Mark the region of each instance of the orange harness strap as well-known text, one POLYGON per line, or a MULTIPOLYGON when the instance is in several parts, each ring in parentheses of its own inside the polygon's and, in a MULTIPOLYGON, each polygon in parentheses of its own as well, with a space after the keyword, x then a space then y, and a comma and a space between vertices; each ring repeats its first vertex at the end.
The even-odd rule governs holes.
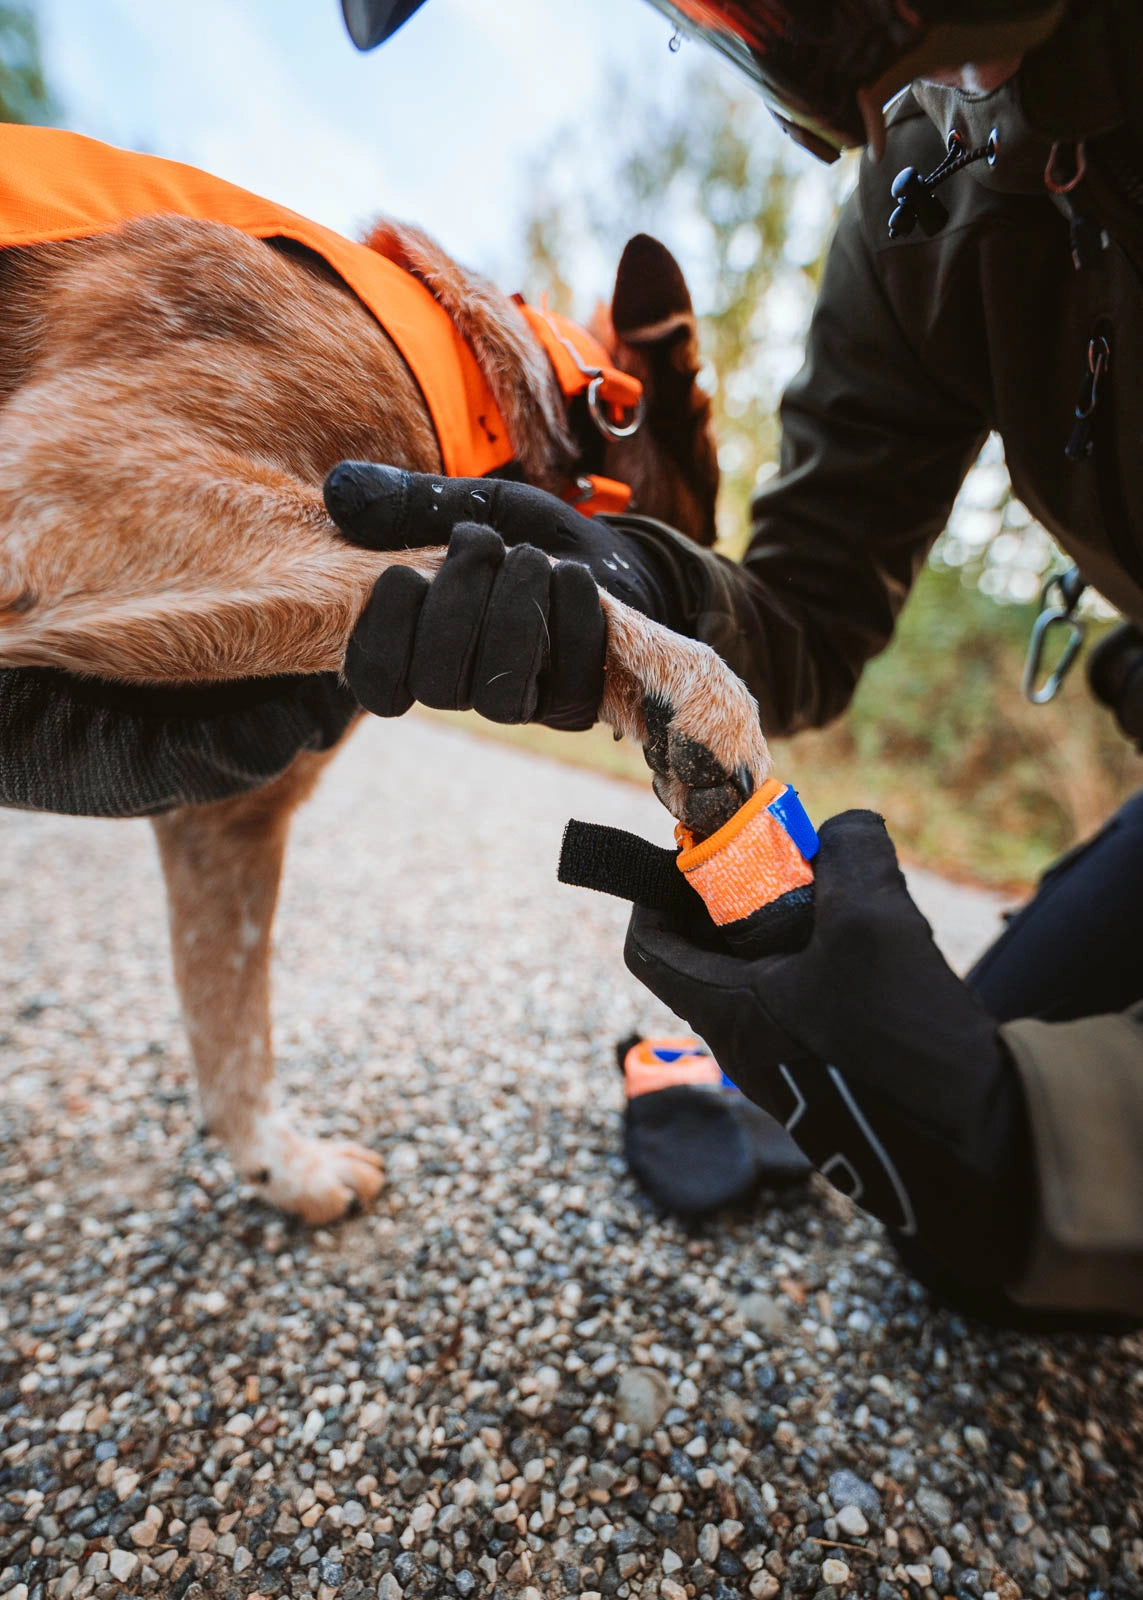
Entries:
POLYGON ((288 237, 314 250, 334 268, 392 338, 422 390, 438 438, 445 472, 451 476, 482 476, 509 463, 514 448, 496 403, 472 352, 444 309, 418 280, 385 257, 287 209, 187 165, 119 149, 64 130, 0 124, 0 249, 111 232, 132 216, 171 214, 227 224, 253 237, 288 237))
MULTIPOLYGON (((612 365, 608 352, 589 332, 544 305, 538 309, 528 305, 517 295, 515 301, 532 331, 545 350, 566 401, 586 394, 589 413, 600 433, 615 439, 628 437, 640 427, 644 414, 642 382, 612 365)), ((597 475, 583 475, 569 485, 563 497, 587 516, 625 511, 630 503, 632 491, 628 484, 597 475)))

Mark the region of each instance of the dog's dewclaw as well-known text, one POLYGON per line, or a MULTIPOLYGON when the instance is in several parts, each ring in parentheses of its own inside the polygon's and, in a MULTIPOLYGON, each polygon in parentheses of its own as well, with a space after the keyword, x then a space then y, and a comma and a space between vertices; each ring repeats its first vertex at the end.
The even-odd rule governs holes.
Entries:
POLYGON ((600 717, 618 732, 641 741, 654 775, 654 791, 675 817, 699 838, 719 829, 770 775, 772 760, 761 729, 757 705, 744 684, 710 647, 672 632, 603 593, 601 598, 608 625, 607 671, 600 717))

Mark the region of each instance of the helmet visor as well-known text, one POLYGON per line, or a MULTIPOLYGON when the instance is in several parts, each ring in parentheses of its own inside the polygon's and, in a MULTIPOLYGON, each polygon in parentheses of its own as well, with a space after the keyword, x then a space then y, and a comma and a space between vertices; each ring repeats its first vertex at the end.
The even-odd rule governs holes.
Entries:
POLYGON ((353 43, 362 51, 371 50, 387 40, 422 4, 424 0, 341 0, 344 20, 353 43))
POLYGON ((844 148, 865 143, 865 128, 857 97, 858 88, 879 79, 887 67, 916 47, 926 29, 912 8, 889 0, 724 0, 650 0, 683 33, 702 39, 745 73, 790 135, 826 160, 834 160, 844 148))

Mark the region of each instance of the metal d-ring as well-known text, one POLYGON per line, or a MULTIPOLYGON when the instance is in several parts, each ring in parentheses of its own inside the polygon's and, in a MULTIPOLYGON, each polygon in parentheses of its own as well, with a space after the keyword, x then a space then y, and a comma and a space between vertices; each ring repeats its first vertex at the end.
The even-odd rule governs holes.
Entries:
POLYGON ((1055 698, 1083 645, 1085 634, 1085 621, 1074 614, 1085 585, 1077 569, 1073 568, 1066 573, 1053 576, 1044 586, 1041 597, 1041 610, 1033 623, 1022 677, 1022 690, 1026 699, 1037 705, 1046 704, 1055 698), (1070 633, 1056 667, 1040 687, 1036 686, 1049 632, 1058 624, 1068 625, 1070 633), (1059 601, 1052 602, 1053 591, 1059 591, 1059 601))
POLYGON ((631 437, 640 429, 645 416, 645 402, 642 394, 631 409, 631 420, 625 424, 616 424, 607 417, 600 399, 600 393, 604 380, 604 374, 598 373, 590 382, 587 392, 587 403, 590 415, 598 430, 610 440, 617 441, 631 437))

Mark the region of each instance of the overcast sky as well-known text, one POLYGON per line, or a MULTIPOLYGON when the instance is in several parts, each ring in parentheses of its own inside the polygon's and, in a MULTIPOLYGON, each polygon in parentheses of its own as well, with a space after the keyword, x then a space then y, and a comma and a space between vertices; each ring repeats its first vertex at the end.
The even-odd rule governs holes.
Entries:
MULTIPOLYGON (((96 137, 190 161, 348 233, 379 210, 420 222, 462 259, 493 272, 511 270, 530 157, 572 119, 594 117, 616 68, 671 94, 698 53, 693 44, 672 55, 666 21, 642 0, 431 0, 387 47, 359 56, 343 31, 338 0, 39 0, 47 68, 67 125, 96 137)), ((729 70, 711 60, 712 73, 729 70)))

